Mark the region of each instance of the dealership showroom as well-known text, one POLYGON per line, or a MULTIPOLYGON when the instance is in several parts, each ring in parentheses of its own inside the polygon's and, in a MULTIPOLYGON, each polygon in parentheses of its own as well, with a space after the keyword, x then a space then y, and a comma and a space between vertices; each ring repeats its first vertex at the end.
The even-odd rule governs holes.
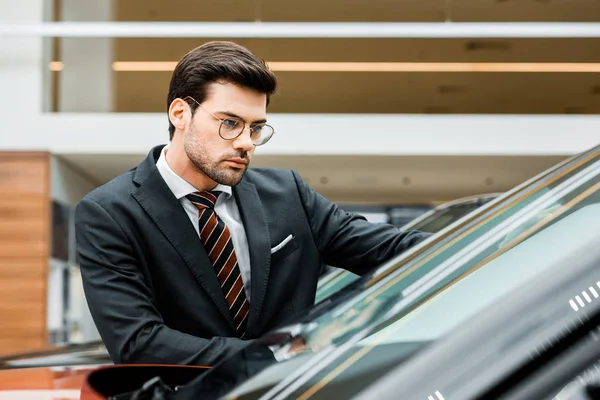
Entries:
POLYGON ((0 0, 0 400, 331 400, 600 400, 600 0, 0 0))

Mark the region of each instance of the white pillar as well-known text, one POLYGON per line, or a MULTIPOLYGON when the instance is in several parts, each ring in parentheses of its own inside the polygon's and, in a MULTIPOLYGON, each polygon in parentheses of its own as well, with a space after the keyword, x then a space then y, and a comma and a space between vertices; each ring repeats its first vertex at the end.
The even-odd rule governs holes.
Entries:
MULTIPOLYGON (((64 66, 60 79, 59 105, 58 110, 62 112, 112 112, 112 106, 112 38, 61 38, 60 56, 64 66)), ((61 12, 63 21, 112 21, 112 16, 111 0, 63 0, 61 12)))

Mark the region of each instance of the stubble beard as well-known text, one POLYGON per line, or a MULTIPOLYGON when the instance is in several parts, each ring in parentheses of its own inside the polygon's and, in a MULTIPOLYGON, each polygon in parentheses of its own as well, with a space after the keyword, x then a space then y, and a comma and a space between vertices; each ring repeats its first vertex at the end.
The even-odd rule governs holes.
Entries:
MULTIPOLYGON (((235 169, 220 166, 221 160, 212 160, 207 149, 197 140, 196 132, 189 136, 194 140, 185 140, 184 145, 184 149, 189 160, 197 171, 205 175, 217 183, 228 186, 236 186, 242 179, 247 169, 247 165, 244 169, 235 169)), ((230 155, 229 157, 239 157, 243 158, 247 155, 238 155, 230 155)))

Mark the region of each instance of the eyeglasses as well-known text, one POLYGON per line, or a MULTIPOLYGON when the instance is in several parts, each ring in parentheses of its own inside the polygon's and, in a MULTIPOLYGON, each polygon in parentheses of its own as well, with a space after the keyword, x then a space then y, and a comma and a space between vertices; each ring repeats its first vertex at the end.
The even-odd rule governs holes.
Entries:
MULTIPOLYGON (((240 118, 234 117, 227 117, 225 120, 220 118, 205 108, 196 100, 192 96, 188 96, 182 99, 186 101, 189 99, 195 102, 201 108, 210 114, 220 122, 219 131, 219 136, 225 140, 233 140, 242 134, 246 127, 245 121, 240 118)), ((272 126, 265 124, 258 124, 249 127, 251 140, 254 145, 257 146, 263 145, 269 141, 275 132, 272 126)))

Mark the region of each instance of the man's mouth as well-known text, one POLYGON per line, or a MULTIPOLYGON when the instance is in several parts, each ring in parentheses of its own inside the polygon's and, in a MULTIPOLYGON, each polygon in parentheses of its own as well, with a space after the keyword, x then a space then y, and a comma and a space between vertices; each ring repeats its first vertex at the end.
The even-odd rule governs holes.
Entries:
POLYGON ((247 159, 239 158, 228 158, 230 159, 225 159, 225 161, 235 165, 241 168, 242 167, 246 167, 249 163, 247 159))

